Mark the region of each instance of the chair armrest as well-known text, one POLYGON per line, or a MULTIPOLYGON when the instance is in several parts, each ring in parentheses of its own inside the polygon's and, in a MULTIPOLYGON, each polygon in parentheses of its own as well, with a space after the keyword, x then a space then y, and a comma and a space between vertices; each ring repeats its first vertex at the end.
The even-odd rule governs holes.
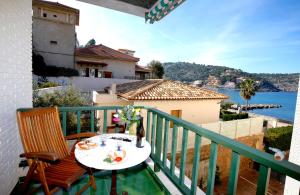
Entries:
POLYGON ((95 133, 89 132, 86 132, 82 133, 74 134, 66 136, 65 137, 66 140, 79 139, 92 137, 98 135, 95 133))
POLYGON ((27 152, 29 153, 24 153, 20 155, 20 157, 24 157, 28 159, 36 159, 44 161, 55 161, 59 159, 59 155, 58 157, 57 153, 53 152, 27 152))

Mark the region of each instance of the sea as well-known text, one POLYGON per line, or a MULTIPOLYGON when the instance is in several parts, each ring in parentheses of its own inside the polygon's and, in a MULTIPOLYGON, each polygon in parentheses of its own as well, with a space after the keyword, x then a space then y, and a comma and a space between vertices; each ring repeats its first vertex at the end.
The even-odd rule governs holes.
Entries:
MULTIPOLYGON (((256 109, 250 111, 257 114, 269 116, 284 120, 289 121, 293 123, 294 121, 297 97, 297 92, 256 92, 256 95, 251 98, 249 102, 249 104, 279 104, 283 107, 279 108, 261 109, 256 109)), ((239 90, 229 89, 218 89, 218 92, 225 94, 230 97, 230 101, 235 102, 233 103, 245 104, 245 100, 240 96, 240 94, 239 90)))

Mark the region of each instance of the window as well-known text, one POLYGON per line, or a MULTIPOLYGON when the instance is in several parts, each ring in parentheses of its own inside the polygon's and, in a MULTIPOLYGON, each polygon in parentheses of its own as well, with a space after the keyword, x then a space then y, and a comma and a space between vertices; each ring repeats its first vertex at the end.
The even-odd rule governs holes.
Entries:
POLYGON ((89 77, 89 68, 86 68, 85 71, 85 77, 89 77))
POLYGON ((53 17, 57 18, 57 15, 54 14, 53 17))
MULTIPOLYGON (((182 110, 171 110, 171 115, 177 117, 177 118, 181 118, 182 112, 182 110)), ((173 128, 174 126, 174 124, 171 120, 170 124, 170 128, 173 128)))
POLYGON ((95 77, 95 69, 90 69, 90 75, 91 77, 95 77))
POLYGON ((86 76, 86 70, 85 69, 81 69, 80 74, 83 78, 84 77, 86 76))
POLYGON ((43 13, 43 17, 47 17, 47 13, 43 13))
POLYGON ((50 43, 50 44, 57 45, 58 42, 56 41, 51 40, 50 43))
POLYGON ((98 75, 98 69, 95 69, 95 76, 97 79, 98 75))

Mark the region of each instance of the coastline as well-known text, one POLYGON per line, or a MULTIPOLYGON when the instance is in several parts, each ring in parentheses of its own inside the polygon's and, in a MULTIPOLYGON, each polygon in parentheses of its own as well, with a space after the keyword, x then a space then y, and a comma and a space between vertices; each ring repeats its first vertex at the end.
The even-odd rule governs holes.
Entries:
MULTIPOLYGON (((249 118, 259 117, 263 117, 264 119, 264 120, 268 121, 268 128, 282 127, 289 126, 293 126, 293 122, 286 120, 270 116, 254 113, 250 111, 245 112, 248 113, 249 114, 249 118)), ((233 112, 239 113, 238 112, 238 111, 233 109, 228 109, 228 111, 233 112)), ((244 112, 246 111, 242 111, 244 112)))

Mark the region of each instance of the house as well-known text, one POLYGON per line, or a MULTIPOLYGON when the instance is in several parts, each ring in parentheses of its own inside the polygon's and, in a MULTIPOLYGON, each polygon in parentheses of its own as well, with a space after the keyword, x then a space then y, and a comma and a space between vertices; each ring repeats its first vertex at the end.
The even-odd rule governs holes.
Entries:
POLYGON ((104 45, 100 44, 100 45, 91 46, 82 48, 77 48, 75 51, 75 56, 76 64, 75 68, 80 72, 80 76, 86 77, 107 78, 132 79, 143 79, 150 78, 150 70, 139 65, 136 64, 140 59, 134 56, 135 51, 124 49, 115 50, 104 45))
POLYGON ((46 1, 37 0, 33 0, 32 3, 33 16, 32 19, 32 34, 33 50, 37 53, 43 56, 44 60, 47 65, 70 68, 74 68, 74 50, 76 46, 76 37, 75 26, 79 24, 79 10, 59 3, 46 1))
POLYGON ((151 77, 151 73, 152 71, 148 68, 144 67, 140 65, 136 65, 135 68, 135 79, 139 80, 150 79, 151 77))
POLYGON ((95 104, 100 105, 123 105, 148 106, 158 108, 162 111, 196 124, 215 122, 219 121, 220 103, 223 100, 227 99, 228 97, 222 94, 209 90, 193 86, 176 81, 156 79, 151 79, 147 80, 139 81, 111 86, 107 94, 99 93, 96 97, 95 104))

